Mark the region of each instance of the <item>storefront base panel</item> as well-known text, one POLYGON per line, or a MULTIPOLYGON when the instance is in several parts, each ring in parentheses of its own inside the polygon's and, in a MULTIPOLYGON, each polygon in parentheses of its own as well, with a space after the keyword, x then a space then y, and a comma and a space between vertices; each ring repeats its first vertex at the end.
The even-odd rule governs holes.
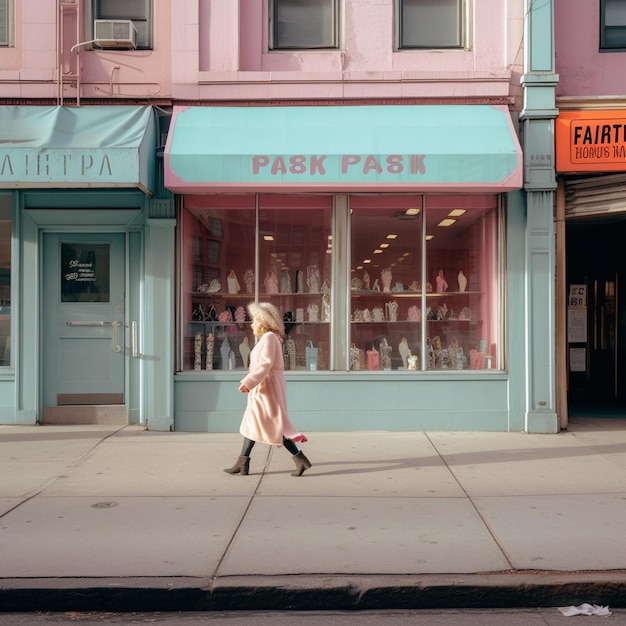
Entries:
MULTIPOLYGON (((374 375, 349 373, 306 374, 289 374, 287 380, 289 409, 291 418, 298 429, 306 432, 321 431, 344 432, 370 430, 407 431, 416 430, 508 432, 511 428, 510 409, 508 405, 508 378, 506 374, 480 375, 466 379, 425 376, 419 380, 384 372, 374 375)), ((245 406, 245 396, 237 391, 238 383, 243 373, 222 375, 221 380, 209 379, 199 374, 182 375, 175 378, 175 430, 187 432, 237 432, 245 406)))
POLYGON ((15 398, 15 383, 13 379, 9 380, 0 380, 0 424, 11 424, 15 423, 15 408, 14 404, 15 398))
POLYGON ((539 411, 537 412, 529 412, 526 419, 526 426, 525 431, 534 434, 557 434, 560 430, 558 414, 551 412, 539 411))

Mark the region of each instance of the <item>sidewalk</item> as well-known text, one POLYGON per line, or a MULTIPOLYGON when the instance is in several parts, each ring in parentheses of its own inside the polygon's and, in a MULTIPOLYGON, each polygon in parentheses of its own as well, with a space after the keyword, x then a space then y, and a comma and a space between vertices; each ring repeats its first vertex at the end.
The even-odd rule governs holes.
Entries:
POLYGON ((579 605, 585 602, 619 607, 626 605, 626 549, 624 545, 626 510, 626 420, 573 419, 569 431, 556 435, 530 435, 519 433, 432 432, 307 433, 311 441, 302 447, 314 466, 300 478, 290 476, 293 464, 287 451, 258 444, 253 451, 249 477, 222 473, 239 455, 241 440, 238 434, 154 433, 135 426, 0 426, 0 611, 69 610, 153 611, 186 610, 334 609, 524 607, 579 605))

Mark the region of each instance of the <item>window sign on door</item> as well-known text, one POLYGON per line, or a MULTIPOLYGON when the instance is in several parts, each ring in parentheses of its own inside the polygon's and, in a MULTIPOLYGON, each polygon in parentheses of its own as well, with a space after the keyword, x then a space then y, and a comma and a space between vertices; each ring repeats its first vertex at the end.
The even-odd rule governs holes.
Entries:
POLYGON ((100 244, 61 243, 61 302, 110 302, 110 267, 109 244, 100 244))

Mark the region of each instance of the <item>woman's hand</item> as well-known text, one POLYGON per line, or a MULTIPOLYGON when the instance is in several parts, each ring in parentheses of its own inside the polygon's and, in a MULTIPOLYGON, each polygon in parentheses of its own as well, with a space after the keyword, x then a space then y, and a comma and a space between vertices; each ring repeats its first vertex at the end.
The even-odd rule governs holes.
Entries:
POLYGON ((249 392, 249 388, 246 386, 242 384, 239 387, 239 391, 243 393, 247 393, 249 392))

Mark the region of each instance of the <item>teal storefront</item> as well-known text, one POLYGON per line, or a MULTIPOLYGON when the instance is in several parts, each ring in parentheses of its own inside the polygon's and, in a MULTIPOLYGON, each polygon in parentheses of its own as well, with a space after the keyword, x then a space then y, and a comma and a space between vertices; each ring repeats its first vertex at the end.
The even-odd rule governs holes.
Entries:
POLYGON ((251 300, 272 301, 282 310, 287 330, 284 351, 290 410, 299 428, 309 431, 392 430, 472 430, 552 432, 554 414, 528 423, 526 380, 529 367, 524 329, 530 324, 526 303, 526 233, 521 150, 508 107, 495 105, 383 106, 259 106, 175 107, 165 153, 165 186, 177 195, 174 425, 177 430, 237 432, 245 399, 236 391, 254 341, 244 307, 251 300))
POLYGON ((1 106, 0 115, 0 225, 9 233, 2 257, 2 286, 3 342, 10 347, 0 364, 0 424, 140 423, 159 430, 169 430, 173 423, 171 368, 173 325, 173 272, 175 223, 171 196, 163 189, 158 154, 159 118, 151 106, 1 106))

